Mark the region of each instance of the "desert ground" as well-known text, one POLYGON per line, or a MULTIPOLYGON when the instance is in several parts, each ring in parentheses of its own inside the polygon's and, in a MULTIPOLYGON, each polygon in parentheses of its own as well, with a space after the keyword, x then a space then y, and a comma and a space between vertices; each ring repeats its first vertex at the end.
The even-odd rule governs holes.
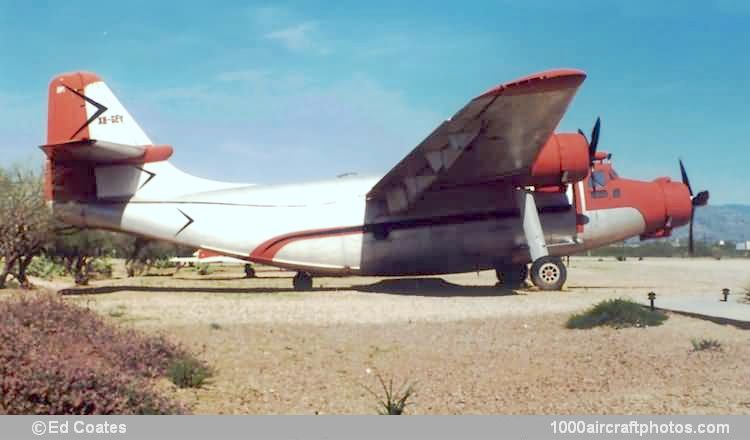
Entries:
POLYGON ((188 347, 217 370, 213 378, 201 388, 181 390, 164 380, 160 388, 198 414, 373 414, 377 403, 366 387, 381 394, 376 374, 394 381, 394 387, 406 382, 415 384, 416 393, 406 412, 413 414, 607 414, 618 413, 697 414, 750 414, 750 332, 738 328, 672 313, 663 326, 646 328, 575 330, 563 328, 567 317, 605 298, 644 297, 651 289, 661 296, 681 294, 716 295, 726 286, 736 293, 750 285, 750 259, 627 259, 571 258, 567 286, 563 292, 544 292, 529 288, 513 292, 496 289, 494 271, 415 279, 315 278, 313 292, 296 292, 291 289, 291 272, 259 267, 257 279, 243 279, 242 267, 224 267, 205 277, 185 268, 172 276, 118 277, 93 283, 93 287, 66 296, 67 300, 95 309, 117 325, 134 327, 148 334, 160 333, 188 347), (724 351, 692 352, 691 338, 718 339, 724 351))

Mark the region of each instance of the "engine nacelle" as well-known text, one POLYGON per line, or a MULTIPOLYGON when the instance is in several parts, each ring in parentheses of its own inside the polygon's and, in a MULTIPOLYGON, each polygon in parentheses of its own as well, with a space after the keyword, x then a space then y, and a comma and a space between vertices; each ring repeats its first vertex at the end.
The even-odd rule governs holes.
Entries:
POLYGON ((530 175, 524 178, 523 185, 534 186, 550 186, 568 184, 577 182, 585 178, 589 172, 590 162, 588 148, 588 143, 582 135, 575 133, 561 133, 552 135, 542 148, 531 168, 530 175))

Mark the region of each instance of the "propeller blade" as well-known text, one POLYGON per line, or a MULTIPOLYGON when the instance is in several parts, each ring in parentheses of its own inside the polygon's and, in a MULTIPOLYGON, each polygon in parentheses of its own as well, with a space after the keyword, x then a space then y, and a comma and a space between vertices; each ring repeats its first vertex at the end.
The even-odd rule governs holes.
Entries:
POLYGON ((690 184, 684 165, 681 159, 679 159, 679 164, 681 173, 682 181, 687 187, 689 191, 690 196, 692 197, 693 195, 693 191, 690 184))
POLYGON ((595 124, 592 130, 591 139, 590 146, 589 144, 590 150, 590 157, 593 159, 597 150, 599 138, 600 129, 601 125, 601 121, 600 117, 597 117, 595 124))
POLYGON ((588 145, 588 139, 584 132, 579 128, 577 131, 581 136, 583 136, 587 143, 588 145))

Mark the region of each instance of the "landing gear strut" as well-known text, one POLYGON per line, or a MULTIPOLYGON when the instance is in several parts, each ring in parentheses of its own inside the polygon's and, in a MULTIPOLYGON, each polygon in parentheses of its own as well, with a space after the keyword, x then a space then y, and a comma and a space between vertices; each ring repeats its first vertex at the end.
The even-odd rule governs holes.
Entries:
POLYGON ((313 278, 309 273, 303 272, 298 272, 293 279, 293 286, 296 291, 307 291, 312 290, 313 282, 313 278))
POLYGON ((523 287, 525 281, 528 275, 528 269, 526 264, 508 264, 499 266, 495 268, 498 284, 504 287, 512 289, 523 287))
POLYGON ((517 194, 517 201, 522 221, 522 226, 532 263, 530 274, 533 284, 542 290, 560 290, 565 282, 567 273, 561 258, 549 255, 545 238, 537 208, 534 193, 526 189, 518 189, 517 194))
POLYGON ((567 273, 566 267, 560 257, 550 256, 544 256, 534 261, 531 267, 530 275, 533 284, 542 290, 560 290, 566 281, 567 273))

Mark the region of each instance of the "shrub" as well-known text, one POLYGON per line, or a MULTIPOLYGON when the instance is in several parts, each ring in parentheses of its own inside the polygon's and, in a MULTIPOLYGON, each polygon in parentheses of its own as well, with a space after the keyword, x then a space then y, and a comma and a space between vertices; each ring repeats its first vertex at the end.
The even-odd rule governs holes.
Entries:
POLYGON ((714 339, 708 339, 702 338, 704 339, 692 339, 691 342, 693 347, 693 351, 723 351, 722 344, 718 340, 714 339))
POLYGON ((172 360, 168 369, 168 375, 171 381, 180 388, 195 388, 200 387, 211 374, 210 370, 205 364, 191 356, 186 356, 172 360))
POLYGON ((370 388, 365 386, 365 389, 377 399, 378 410, 378 414, 383 415, 402 415, 405 409, 408 404, 408 400, 415 394, 415 384, 405 381, 400 388, 394 392, 393 383, 393 377, 390 378, 387 383, 380 373, 375 374, 383 390, 384 396, 381 396, 370 388))
POLYGON ((151 387, 150 378, 165 375, 172 360, 189 355, 183 350, 160 337, 146 337, 132 330, 120 331, 108 325, 92 311, 66 303, 51 295, 33 295, 0 301, 0 408, 0 413, 15 414, 160 414, 182 413, 181 407, 158 395, 151 387))
POLYGON ((34 257, 27 270, 27 275, 49 280, 57 276, 61 276, 65 275, 66 271, 65 267, 52 259, 42 255, 34 257))
POLYGON ((98 274, 103 277, 108 278, 112 278, 113 268, 111 261, 107 258, 97 258, 92 260, 89 264, 90 264, 89 273, 94 273, 98 274))
POLYGON ((155 269, 163 269, 174 268, 178 265, 177 264, 169 260, 169 258, 159 258, 155 260, 154 261, 152 265, 155 269))
POLYGON ((660 325, 668 318, 663 312, 650 310, 632 301, 624 299, 613 299, 603 301, 582 313, 571 316, 566 323, 566 328, 577 329, 586 329, 598 326, 610 326, 615 328, 638 327, 655 326, 660 325))

